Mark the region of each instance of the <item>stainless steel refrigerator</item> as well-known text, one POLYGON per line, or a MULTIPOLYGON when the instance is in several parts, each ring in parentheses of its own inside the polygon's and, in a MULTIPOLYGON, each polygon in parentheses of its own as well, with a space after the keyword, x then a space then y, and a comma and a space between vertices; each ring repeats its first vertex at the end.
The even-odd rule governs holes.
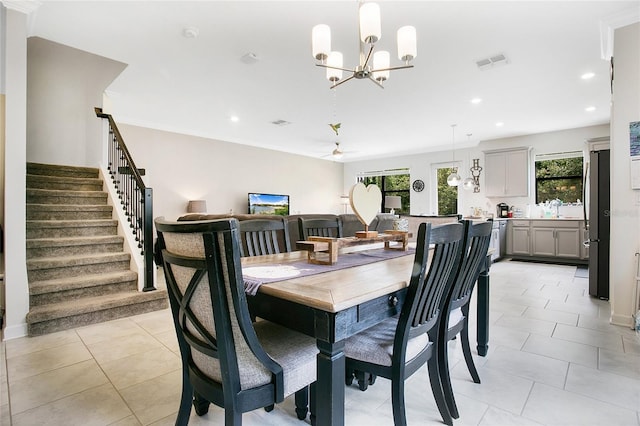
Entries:
POLYGON ((609 299, 609 267, 610 245, 610 150, 590 151, 590 163, 588 171, 589 209, 587 224, 589 236, 589 294, 600 299, 609 299))

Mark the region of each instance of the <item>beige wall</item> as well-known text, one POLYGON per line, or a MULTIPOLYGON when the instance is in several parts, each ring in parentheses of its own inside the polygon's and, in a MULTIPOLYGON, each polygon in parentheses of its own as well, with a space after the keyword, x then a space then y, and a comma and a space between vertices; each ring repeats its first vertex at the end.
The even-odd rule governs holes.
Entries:
POLYGON ((640 22, 617 29, 614 38, 614 60, 615 66, 611 142, 611 238, 610 275, 611 295, 611 321, 615 324, 631 326, 632 315, 637 309, 634 293, 637 260, 634 253, 640 252, 640 190, 632 190, 630 186, 630 176, 629 123, 640 120, 640 22))
POLYGON ((103 93, 107 86, 126 68, 126 64, 36 37, 30 37, 28 41, 27 126, 27 161, 34 162, 97 167, 102 159, 102 120, 96 118, 93 108, 101 106, 103 93))
POLYGON ((340 202, 343 180, 343 165, 339 163, 198 137, 122 124, 117 124, 138 167, 146 169, 146 183, 154 189, 154 216, 164 216, 168 219, 174 219, 186 213, 186 207, 189 200, 206 199, 209 213, 225 213, 232 210, 236 213, 247 213, 247 192, 264 192, 290 195, 290 213, 341 213, 343 208, 340 202))

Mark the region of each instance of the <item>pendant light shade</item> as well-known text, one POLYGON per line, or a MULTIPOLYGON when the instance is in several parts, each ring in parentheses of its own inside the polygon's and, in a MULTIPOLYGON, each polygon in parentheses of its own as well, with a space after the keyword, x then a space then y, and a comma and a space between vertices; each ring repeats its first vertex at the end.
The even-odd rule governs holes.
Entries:
POLYGON ((454 168, 454 171, 448 176, 447 180, 447 184, 450 186, 457 186, 459 185, 461 181, 461 177, 460 176, 457 172, 457 168, 454 168))
POLYGON ((312 32, 312 52, 315 59, 324 62, 327 58, 331 49, 331 31, 329 26, 325 24, 320 24, 313 27, 312 32))
POLYGON ((373 78, 377 81, 384 81, 388 79, 390 72, 388 69, 390 65, 390 53, 387 51, 379 51, 374 53, 373 61, 374 69, 381 69, 384 71, 373 72, 373 78))
POLYGON ((407 62, 407 63, 413 59, 417 56, 417 42, 416 31, 415 27, 411 26, 405 26, 400 28, 397 32, 397 36, 398 58, 402 61, 407 62))
POLYGON ((375 3, 363 3, 359 9, 360 31, 361 42, 373 44, 381 38, 381 26, 380 7, 375 3))
POLYGON ((464 180, 462 184, 463 188, 464 189, 469 191, 474 189, 475 187, 475 183, 473 179, 469 177, 464 180))
POLYGON ((456 124, 451 124, 452 130, 452 173, 448 176, 447 181, 448 186, 458 186, 461 182, 461 178, 457 171, 457 167, 455 167, 455 130, 456 124))
POLYGON ((329 54, 327 59, 327 63, 330 67, 326 68, 326 75, 328 80, 332 82, 339 81, 342 77, 343 71, 337 68, 343 68, 343 56, 341 52, 334 51, 329 54))

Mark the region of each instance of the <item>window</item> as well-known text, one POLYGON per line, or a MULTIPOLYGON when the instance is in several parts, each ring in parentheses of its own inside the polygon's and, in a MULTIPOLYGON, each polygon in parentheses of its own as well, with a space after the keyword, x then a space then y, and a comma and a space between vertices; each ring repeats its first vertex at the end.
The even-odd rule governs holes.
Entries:
POLYGON ((437 207, 437 215, 448 215, 457 214, 458 196, 458 187, 452 187, 447 184, 447 178, 456 168, 435 166, 436 179, 437 183, 437 191, 436 195, 437 207))
POLYGON ((387 212, 390 210, 384 208, 384 204, 385 196, 401 196, 401 208, 395 210, 395 214, 401 214, 408 215, 410 211, 410 176, 407 169, 401 169, 399 170, 391 170, 385 171, 364 173, 359 177, 359 181, 363 182, 366 186, 374 184, 380 187, 382 194, 382 199, 381 212, 387 212))
POLYGON ((574 153, 565 153, 542 155, 536 156, 535 167, 536 189, 536 204, 543 202, 558 199, 565 203, 574 203, 583 198, 583 163, 582 152, 576 152, 574 153))

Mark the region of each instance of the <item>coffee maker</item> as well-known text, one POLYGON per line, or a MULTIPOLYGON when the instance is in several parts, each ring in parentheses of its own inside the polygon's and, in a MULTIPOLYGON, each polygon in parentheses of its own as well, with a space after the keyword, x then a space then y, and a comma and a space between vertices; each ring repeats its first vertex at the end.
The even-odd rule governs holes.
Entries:
POLYGON ((508 217, 509 207, 506 203, 500 203, 496 205, 497 211, 497 217, 500 218, 506 218, 508 217))

